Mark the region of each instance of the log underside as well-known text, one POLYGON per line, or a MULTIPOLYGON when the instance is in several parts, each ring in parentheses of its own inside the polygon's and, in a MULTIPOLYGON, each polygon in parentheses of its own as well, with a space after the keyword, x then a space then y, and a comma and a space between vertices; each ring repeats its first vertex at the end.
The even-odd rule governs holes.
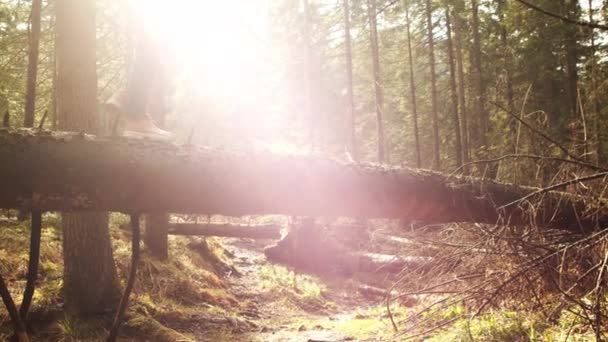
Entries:
POLYGON ((526 206, 510 206, 501 211, 496 208, 514 201, 537 189, 472 178, 452 177, 426 170, 370 165, 343 164, 330 160, 312 157, 299 157, 257 153, 239 156, 219 150, 194 146, 178 146, 166 143, 120 138, 100 138, 85 134, 41 131, 0 129, 0 180, 3 185, 0 194, 0 208, 35 209, 47 211, 110 211, 152 213, 162 212, 228 215, 232 216, 274 214, 301 216, 342 216, 358 218, 392 218, 424 221, 428 223, 473 222, 494 224, 527 225, 564 229, 576 232, 595 230, 608 224, 605 202, 559 192, 545 193, 532 211, 526 206))

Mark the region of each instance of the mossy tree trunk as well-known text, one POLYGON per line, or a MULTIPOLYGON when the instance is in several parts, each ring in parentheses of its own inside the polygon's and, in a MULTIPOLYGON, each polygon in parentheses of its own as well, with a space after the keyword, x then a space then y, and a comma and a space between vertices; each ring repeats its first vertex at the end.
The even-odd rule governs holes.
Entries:
POLYGON ((284 156, 261 153, 243 156, 230 154, 224 151, 192 146, 178 146, 153 141, 126 139, 105 139, 77 133, 71 134, 51 132, 33 134, 29 131, 0 130, 0 164, 12 167, 0 168, 3 190, 0 194, 0 208, 31 208, 44 210, 111 211, 154 213, 170 212, 236 216, 262 214, 279 214, 297 216, 343 216, 359 218, 388 218, 418 220, 429 223, 466 222, 513 225, 532 225, 570 230, 577 233, 590 231, 608 223, 606 202, 559 192, 546 192, 539 201, 532 199, 521 205, 512 205, 500 210, 500 206, 513 202, 538 189, 473 178, 463 178, 419 169, 393 168, 370 165, 346 165, 322 158, 284 156), (526 203, 536 204, 532 211, 526 203))
MULTIPOLYGON (((65 130, 95 133, 97 129, 97 97, 96 50, 95 1, 91 0, 70 1, 66 0, 56 0, 56 10, 57 98, 58 128, 65 130)), ((114 307, 119 295, 116 270, 113 258, 108 227, 108 214, 100 212, 88 212, 86 213, 64 213, 62 217, 64 268, 64 297, 67 311, 80 315, 87 315, 103 311, 107 308, 114 307)))

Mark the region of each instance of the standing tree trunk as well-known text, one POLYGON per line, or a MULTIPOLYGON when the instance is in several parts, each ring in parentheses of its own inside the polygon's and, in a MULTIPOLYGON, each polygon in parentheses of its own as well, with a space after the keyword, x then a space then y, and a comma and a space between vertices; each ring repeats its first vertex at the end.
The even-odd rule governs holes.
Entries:
MULTIPOLYGON (((499 0, 497 10, 497 15, 499 19, 500 31, 500 37, 503 53, 503 61, 505 72, 506 93, 505 94, 507 105, 508 112, 515 113, 514 96, 514 91, 512 75, 512 68, 510 47, 508 41, 507 29, 504 17, 505 8, 506 4, 506 0, 499 0)), ((510 151, 507 153, 516 153, 516 145, 517 125, 515 120, 511 119, 510 121, 509 128, 511 135, 510 151)))
MULTIPOLYGON (((479 124, 474 131, 475 139, 475 148, 483 148, 486 152, 488 148, 488 142, 487 138, 489 126, 489 118, 485 108, 486 94, 485 84, 483 80, 482 55, 481 52, 481 41, 479 29, 479 11, 478 0, 471 0, 472 22, 472 31, 473 43, 471 56, 472 58, 472 64, 476 95, 475 108, 477 120, 479 120, 479 124)), ((485 152, 481 155, 485 157, 485 152)))
POLYGON ((31 20, 29 36, 29 43, 28 62, 26 88, 24 123, 25 127, 34 127, 35 112, 36 90, 38 64, 40 36, 41 28, 41 0, 32 0, 31 16, 31 20))
POLYGON ((315 132, 316 124, 314 106, 315 106, 313 86, 313 78, 312 74, 313 66, 312 37, 312 24, 309 0, 304 0, 302 1, 304 16, 303 30, 302 34, 304 43, 304 55, 305 59, 304 64, 304 74, 306 98, 304 107, 308 132, 308 141, 311 147, 311 151, 314 151, 316 146, 315 132))
POLYGON ((462 144, 460 124, 458 113, 458 97, 456 81, 456 73, 454 60, 450 16, 450 9, 448 4, 446 1, 445 10, 447 34, 447 45, 450 76, 450 84, 451 106, 452 115, 455 134, 455 158, 459 168, 462 164, 462 144))
POLYGON ((353 74, 352 53, 352 43, 350 29, 351 31, 350 10, 349 0, 343 0, 344 29, 345 31, 345 56, 346 62, 347 84, 347 109, 349 124, 349 140, 348 144, 350 149, 350 153, 355 161, 358 160, 358 154, 356 142, 356 124, 354 108, 353 74))
MULTIPOLYGON (((152 255, 161 260, 168 259, 168 237, 169 215, 164 213, 146 214, 144 242, 150 251, 152 255)), ((154 67, 156 74, 149 81, 153 83, 151 87, 151 93, 148 99, 147 110, 152 118, 160 128, 166 128, 166 115, 168 110, 166 98, 168 94, 168 84, 170 81, 165 72, 165 66, 160 63, 154 67)), ((159 53, 156 51, 147 51, 150 53, 159 53)), ((157 196, 163 196, 160 192, 157 196)))
MULTIPOLYGON (((577 35, 578 28, 574 25, 564 25, 565 34, 564 43, 566 59, 566 92, 569 99, 571 122, 582 122, 582 132, 578 129, 573 129, 571 132, 572 141, 574 142, 574 149, 578 155, 585 159, 587 158, 587 129, 584 122, 585 120, 584 113, 579 108, 578 66, 577 66, 579 58, 577 35)), ((577 20, 579 15, 578 1, 568 0, 561 0, 561 4, 567 18, 573 20, 577 20)))
MULTIPOLYGON (((566 51, 567 90, 569 101, 571 114, 573 119, 578 120, 579 116, 578 103, 578 74, 577 65, 578 59, 577 36, 577 27, 573 25, 563 25, 566 32, 564 44, 566 51)), ((564 8, 565 16, 569 19, 576 20, 578 16, 577 1, 568 0, 570 1, 562 0, 562 8, 564 8)))
POLYGON ((421 168, 421 159, 420 148, 419 133, 418 122, 417 101, 416 94, 415 77, 414 72, 412 51, 411 38, 410 28, 411 24, 409 14, 409 7, 407 4, 405 8, 406 22, 407 43, 408 47, 408 57, 410 86, 410 90, 412 110, 412 121, 414 133, 415 144, 416 166, 417 168, 421 168))
MULTIPOLYGON (((70 131, 83 131, 91 133, 97 133, 97 95, 96 50, 95 1, 91 0, 70 1, 66 0, 57 0, 55 4, 56 8, 57 101, 58 123, 60 129, 70 131)), ((64 213, 62 218, 63 230, 64 280, 64 296, 66 308, 69 312, 80 315, 92 314, 114 307, 119 295, 116 271, 113 259, 108 226, 108 215, 104 213, 64 213)))
MULTIPOLYGON (((596 138, 596 147, 597 161, 598 165, 604 165, 605 161, 604 151, 602 144, 603 140, 602 127, 601 123, 602 121, 601 107, 597 83, 597 61, 596 54, 597 48, 595 38, 595 33, 592 28, 590 32, 591 38, 591 52, 590 67, 591 81, 593 108, 595 116, 594 127, 596 138)), ((594 22, 593 12, 594 14, 593 5, 593 0, 588 0, 589 14, 589 22, 594 22)))
POLYGON ((430 0, 426 0, 426 14, 428 34, 429 56, 431 83, 431 111, 432 117, 433 139, 433 149, 434 153, 433 160, 433 169, 439 170, 441 166, 440 157, 440 147, 439 149, 440 142, 438 120, 438 104, 436 83, 435 59, 432 16, 432 5, 430 0))
POLYGON ((376 12, 376 0, 367 0, 367 5, 370 33, 370 40, 372 60, 372 66, 374 79, 375 101, 376 116, 377 120, 378 142, 378 162, 383 164, 386 160, 385 143, 386 139, 385 138, 383 118, 383 110, 384 104, 382 84, 380 66, 379 53, 376 12))
POLYGON ((463 30, 462 18, 460 16, 461 7, 462 3, 459 1, 455 3, 459 6, 454 10, 454 42, 456 53, 456 63, 458 79, 458 90, 461 124, 461 130, 463 157, 463 162, 468 164, 470 153, 469 134, 468 123, 467 121, 468 117, 466 103, 466 81, 465 77, 462 47, 462 37, 461 37, 463 30))
MULTIPOLYGON (((30 18, 29 35, 28 42, 29 40, 28 59, 27 76, 25 94, 24 123, 24 127, 34 127, 35 115, 36 90, 38 63, 41 26, 41 0, 33 0, 32 3, 30 18)), ((23 211, 19 211, 18 215, 18 219, 22 221, 26 220, 29 215, 29 212, 23 211)))
POLYGON ((57 130, 57 107, 56 103, 57 91, 56 92, 57 71, 56 50, 55 46, 56 42, 56 32, 55 17, 53 15, 51 24, 53 37, 53 46, 50 61, 50 68, 52 73, 51 80, 51 91, 50 114, 51 123, 50 125, 52 130, 57 130))

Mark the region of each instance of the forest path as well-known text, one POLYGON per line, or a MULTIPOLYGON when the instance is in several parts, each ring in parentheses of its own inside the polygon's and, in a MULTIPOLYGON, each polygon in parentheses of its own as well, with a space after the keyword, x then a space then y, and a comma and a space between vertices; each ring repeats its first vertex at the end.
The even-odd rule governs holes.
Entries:
POLYGON ((357 282, 347 278, 322 278, 294 272, 285 267, 271 263, 266 258, 262 250, 269 242, 227 238, 222 240, 222 244, 233 259, 234 265, 240 275, 229 277, 227 281, 233 294, 238 301, 240 311, 236 313, 237 317, 251 323, 253 327, 240 334, 233 335, 235 341, 267 341, 271 342, 286 341, 317 341, 321 342, 348 341, 379 341, 381 336, 391 332, 390 323, 386 318, 381 298, 371 299, 363 297, 357 290, 357 282))

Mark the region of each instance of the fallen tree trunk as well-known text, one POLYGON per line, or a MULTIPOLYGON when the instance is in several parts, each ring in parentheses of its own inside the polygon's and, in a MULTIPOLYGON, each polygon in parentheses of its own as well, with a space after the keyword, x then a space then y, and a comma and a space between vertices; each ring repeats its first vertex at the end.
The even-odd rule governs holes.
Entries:
POLYGON ((225 224, 200 224, 178 223, 169 225, 168 235, 184 235, 207 236, 232 237, 240 238, 263 239, 277 239, 281 238, 281 228, 276 225, 256 225, 252 226, 225 224))
POLYGON ((159 212, 218 214, 236 216, 255 214, 277 214, 311 216, 348 216, 358 218, 394 218, 425 221, 429 223, 462 222, 496 223, 561 228, 577 232, 593 230, 608 223, 605 203, 559 192, 546 192, 533 210, 515 205, 498 210, 500 206, 514 201, 537 189, 470 178, 451 177, 431 171, 370 165, 347 165, 321 158, 284 156, 262 153, 239 156, 215 149, 120 138, 106 139, 83 134, 39 132, 0 129, 0 179, 2 186, 0 193, 0 208, 79 211, 159 212))

